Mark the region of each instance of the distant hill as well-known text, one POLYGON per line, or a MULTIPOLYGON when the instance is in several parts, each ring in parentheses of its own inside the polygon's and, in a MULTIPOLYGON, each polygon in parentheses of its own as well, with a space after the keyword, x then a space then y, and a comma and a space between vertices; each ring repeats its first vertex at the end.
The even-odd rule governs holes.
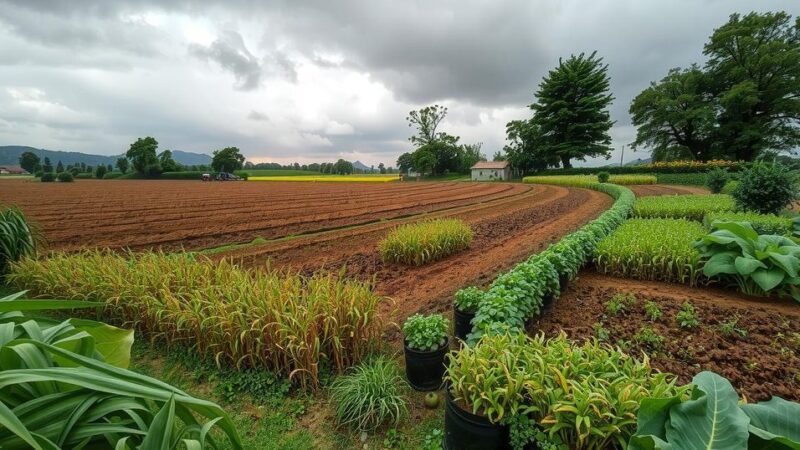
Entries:
POLYGON ((359 161, 354 161, 353 164, 354 169, 357 170, 368 172, 372 171, 371 167, 366 165, 359 161))
MULTIPOLYGON (((46 157, 50 158, 52 164, 56 165, 59 160, 65 165, 73 165, 83 163, 94 166, 101 164, 106 165, 111 164, 112 166, 116 164, 116 160, 123 155, 115 155, 111 156, 87 154, 78 152, 58 151, 43 149, 39 149, 26 146, 0 146, 0 165, 18 165, 20 155, 25 152, 29 151, 34 153, 39 156, 42 160, 46 157)), ((173 150, 173 157, 178 164, 187 165, 208 165, 212 162, 210 155, 173 150)))

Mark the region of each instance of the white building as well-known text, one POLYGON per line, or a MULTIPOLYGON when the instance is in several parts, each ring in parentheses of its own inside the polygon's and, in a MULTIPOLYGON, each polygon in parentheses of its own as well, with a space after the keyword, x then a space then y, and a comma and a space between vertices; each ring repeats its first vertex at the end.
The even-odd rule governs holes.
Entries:
POLYGON ((511 171, 510 164, 506 161, 480 161, 471 167, 471 181, 496 181, 501 180, 508 181, 511 177, 511 171))

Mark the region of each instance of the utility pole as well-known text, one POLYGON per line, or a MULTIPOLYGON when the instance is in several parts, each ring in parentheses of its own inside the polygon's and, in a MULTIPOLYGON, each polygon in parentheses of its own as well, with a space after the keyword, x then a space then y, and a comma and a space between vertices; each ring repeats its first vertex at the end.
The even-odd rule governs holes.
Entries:
POLYGON ((625 144, 622 145, 622 150, 620 160, 620 167, 623 167, 624 152, 625 148, 625 144))

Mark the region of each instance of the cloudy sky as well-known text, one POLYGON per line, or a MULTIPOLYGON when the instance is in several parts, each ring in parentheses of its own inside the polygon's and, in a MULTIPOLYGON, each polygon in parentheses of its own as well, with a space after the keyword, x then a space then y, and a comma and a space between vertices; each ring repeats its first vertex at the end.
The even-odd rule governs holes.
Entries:
MULTIPOLYGON (((734 12, 781 10, 800 15, 799 0, 589 0, 306 1, 208 1, 0 0, 0 145, 20 145, 103 154, 121 154, 136 137, 151 135, 165 148, 206 153, 225 146, 238 146, 251 161, 318 162, 341 158, 394 165, 398 154, 409 150, 407 111, 437 102, 450 108, 443 129, 461 137, 462 143, 482 142, 488 156, 503 147, 507 121, 529 116, 528 106, 543 75, 563 56, 597 50, 609 65, 615 99, 612 109, 615 161, 619 161, 619 147, 632 141, 635 134, 627 112, 631 99, 651 82, 664 76, 669 68, 703 61, 702 47, 710 33, 734 12)), ((626 152, 625 161, 647 154, 626 152)))

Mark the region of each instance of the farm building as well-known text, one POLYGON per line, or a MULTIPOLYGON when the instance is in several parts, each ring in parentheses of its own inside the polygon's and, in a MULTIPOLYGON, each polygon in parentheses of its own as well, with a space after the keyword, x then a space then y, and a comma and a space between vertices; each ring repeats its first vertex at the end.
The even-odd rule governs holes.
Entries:
POLYGON ((1 166, 0 167, 0 174, 27 174, 28 172, 24 169, 18 166, 3 165, 1 166))
POLYGON ((509 180, 511 176, 511 171, 510 164, 506 161, 480 161, 471 167, 471 181, 484 181, 509 180))

